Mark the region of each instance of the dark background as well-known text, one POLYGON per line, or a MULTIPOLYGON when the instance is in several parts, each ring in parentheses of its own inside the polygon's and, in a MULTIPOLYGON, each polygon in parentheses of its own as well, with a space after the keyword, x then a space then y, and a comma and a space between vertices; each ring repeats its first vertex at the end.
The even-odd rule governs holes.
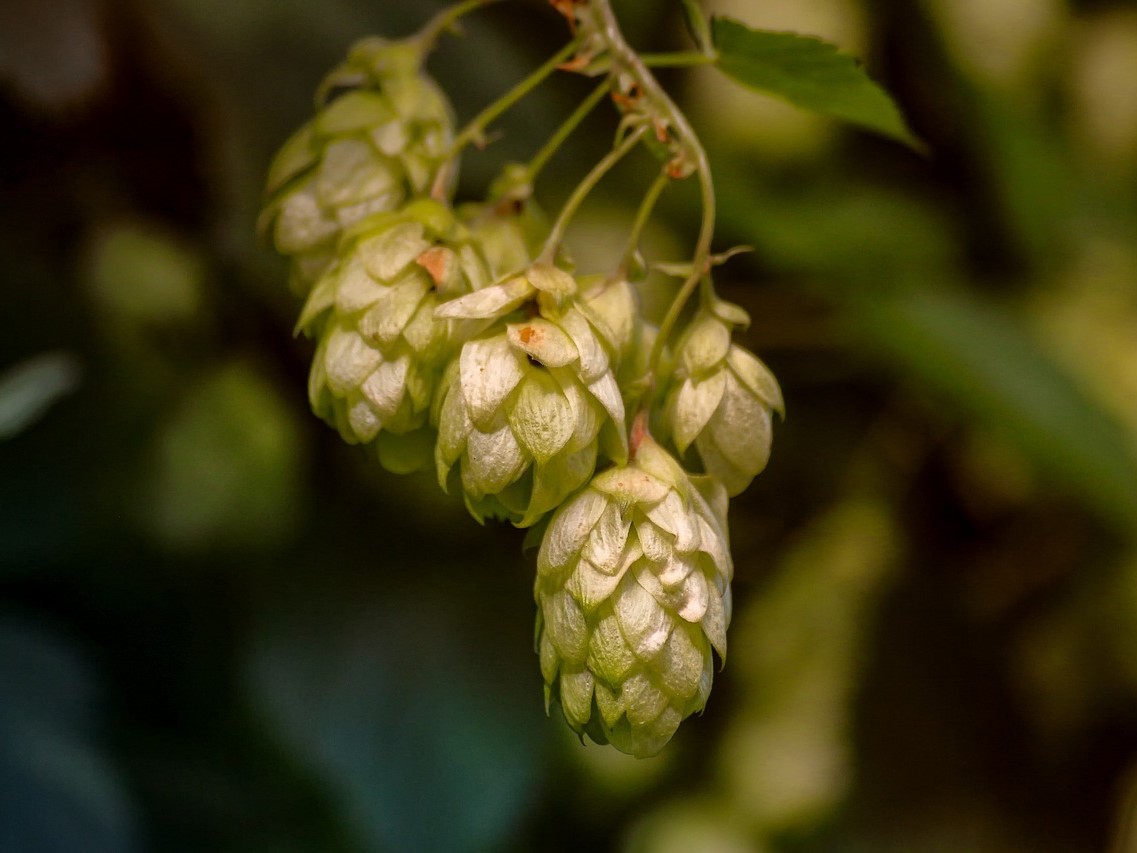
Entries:
MULTIPOLYGON (((380 0, 9 0, 0 7, 0 566, 0 851, 528 851, 1089 851, 1137 848, 1137 312, 1137 8, 1108 0, 837 0, 717 3, 755 26, 816 32, 858 56, 898 98, 929 157, 747 93, 711 70, 662 73, 709 147, 721 202, 716 247, 754 246, 718 272, 718 288, 755 318, 744 339, 779 375, 789 408, 767 471, 731 505, 736 603, 730 657, 703 716, 688 720, 661 757, 641 762, 574 739, 558 716, 546 720, 532 638, 532 561, 513 528, 477 525, 427 477, 397 479, 308 414, 305 390, 310 343, 290 336, 298 305, 285 286, 286 268, 254 235, 261 182, 274 149, 308 116, 318 80, 363 34, 409 35, 438 5, 380 0)), ((474 15, 462 39, 446 39, 429 65, 465 121, 564 43, 564 24, 541 3, 516 0, 474 15)), ((591 86, 561 74, 497 123, 503 138, 466 158, 460 194, 477 199, 504 160, 529 156, 591 86)), ((569 241, 581 270, 604 272, 656 167, 644 156, 619 169, 584 208, 569 241)), ((604 106, 555 159, 536 189, 552 212, 612 140, 614 116, 604 106)), ((666 194, 646 244, 657 261, 688 256, 698 225, 697 194, 682 186, 666 194)), ((655 51, 685 46, 678 2, 616 2, 633 43, 655 51)), ((657 312, 668 285, 652 282, 646 303, 657 312)))

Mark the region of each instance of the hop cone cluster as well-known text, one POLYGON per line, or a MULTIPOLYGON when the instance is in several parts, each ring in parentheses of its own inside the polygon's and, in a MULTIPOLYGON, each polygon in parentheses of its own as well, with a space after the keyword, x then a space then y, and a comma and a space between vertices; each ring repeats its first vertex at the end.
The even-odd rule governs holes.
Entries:
POLYGON ((749 321, 744 312, 735 306, 720 302, 712 308, 700 310, 676 345, 676 364, 664 413, 674 444, 682 455, 694 444, 705 471, 720 481, 731 496, 741 493, 767 464, 772 438, 772 412, 785 413, 781 391, 772 373, 756 356, 732 341, 732 326, 749 321))
POLYGON ((712 686, 714 656, 725 659, 732 569, 726 530, 726 498, 743 490, 769 459, 772 412, 782 410, 781 390, 766 366, 732 341, 732 328, 749 320, 742 310, 709 297, 669 354, 675 369, 658 377, 657 330, 643 318, 635 287, 623 277, 579 277, 548 261, 544 222, 528 200, 533 176, 529 167, 507 166, 486 202, 454 207, 453 122, 447 98, 422 71, 425 41, 366 39, 320 86, 316 115, 286 143, 270 169, 261 226, 291 263, 291 285, 306 299, 296 328, 316 341, 308 384, 311 407, 349 443, 373 446, 381 464, 398 474, 433 468, 443 490, 460 493, 472 515, 530 527, 546 520, 536 577, 537 641, 547 703, 558 701, 572 729, 637 756, 654 755, 668 742, 683 719, 704 707, 712 686), (693 450, 706 476, 692 476, 648 434, 649 410, 663 400, 658 426, 681 456, 693 450), (626 415, 637 412, 630 437, 626 415))
POLYGON ((345 61, 327 76, 317 95, 317 114, 286 142, 270 167, 266 189, 268 200, 261 218, 261 228, 270 232, 276 249, 293 260, 292 287, 304 294, 336 259, 339 238, 345 229, 372 214, 395 210, 407 199, 426 194, 444 166, 453 135, 452 110, 443 92, 422 72, 423 48, 413 41, 396 42, 371 37, 354 45, 345 61))
POLYGON ((731 615, 730 583, 732 570, 725 525, 725 495, 706 500, 675 460, 649 438, 644 439, 631 463, 604 471, 555 513, 544 536, 537 560, 537 641, 547 699, 558 699, 569 725, 578 732, 639 757, 654 755, 667 743, 683 719, 704 707, 713 678, 712 650, 726 658, 726 631, 731 615))

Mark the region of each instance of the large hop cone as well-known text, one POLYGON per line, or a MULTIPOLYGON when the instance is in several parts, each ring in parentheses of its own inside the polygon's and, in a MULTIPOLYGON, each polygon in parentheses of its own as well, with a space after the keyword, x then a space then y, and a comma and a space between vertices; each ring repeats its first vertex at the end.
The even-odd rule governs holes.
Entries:
POLYGON ((333 261, 342 230, 374 213, 394 210, 408 198, 427 194, 445 165, 453 134, 452 110, 442 91, 422 72, 423 48, 414 42, 392 42, 370 37, 354 45, 345 62, 327 76, 317 95, 317 114, 287 141, 271 165, 266 187, 267 200, 260 227, 270 230, 277 251, 293 258, 293 287, 304 294, 333 261))
POLYGON ((426 428, 431 404, 444 364, 453 354, 453 324, 435 318, 435 308, 444 301, 490 284, 494 275, 477 246, 456 222, 448 207, 424 198, 394 212, 373 216, 344 235, 341 260, 326 272, 310 293, 298 326, 319 339, 310 373, 309 390, 312 409, 352 444, 377 441, 381 462, 393 471, 402 472, 429 467, 433 460, 433 432, 426 428))
POLYGON ((725 522, 726 497, 719 485, 708 501, 668 453, 646 436, 629 464, 606 470, 556 512, 545 532, 537 560, 537 641, 547 700, 557 698, 572 729, 638 757, 654 755, 668 742, 683 719, 704 707, 713 681, 712 649, 725 660, 726 631, 731 615, 730 583, 732 572, 725 522))
POLYGON ((693 443, 707 473, 719 479, 731 496, 741 493, 767 464, 772 438, 772 412, 785 413, 782 393, 775 378, 766 365, 746 349, 732 342, 732 327, 749 319, 741 309, 727 303, 719 302, 700 311, 682 335, 676 347, 675 369, 664 409, 664 418, 676 448, 684 455, 693 443))
POLYGON ((463 344, 458 358, 448 367, 436 399, 433 420, 437 427, 436 467, 443 489, 457 479, 471 513, 480 520, 488 516, 507 519, 521 526, 530 526, 590 479, 600 454, 622 461, 627 452, 624 404, 612 368, 609 346, 593 321, 590 309, 577 298, 577 284, 570 274, 549 266, 532 266, 522 274, 438 307, 435 317, 490 323, 485 331, 463 344))

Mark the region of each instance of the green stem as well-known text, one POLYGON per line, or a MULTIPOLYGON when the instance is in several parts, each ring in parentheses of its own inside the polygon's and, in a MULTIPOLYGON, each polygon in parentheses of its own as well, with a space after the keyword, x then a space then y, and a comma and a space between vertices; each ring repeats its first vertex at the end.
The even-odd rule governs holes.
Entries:
POLYGON ((679 290, 660 325, 648 363, 648 375, 652 381, 658 368, 664 347, 686 303, 702 279, 707 275, 710 256, 710 247, 714 225, 714 193, 708 169, 700 168, 698 172, 703 200, 703 213, 701 229, 697 244, 691 272, 679 290))
POLYGON ((686 303, 708 268, 715 221, 715 202, 713 185, 706 153, 686 117, 661 87, 641 58, 624 40, 609 0, 590 0, 590 7, 596 15, 597 29, 613 62, 613 73, 627 73, 634 79, 654 115, 669 125, 699 181, 702 198, 702 222, 693 257, 691 273, 678 292, 662 322, 648 362, 648 378, 653 381, 666 343, 686 303))
POLYGON ((647 68, 675 68, 692 67, 713 64, 717 61, 717 55, 691 52, 640 54, 639 58, 647 68))
POLYGON ((467 145, 482 138, 487 127, 495 120, 541 83, 561 65, 576 52, 579 46, 579 39, 573 39, 542 65, 517 84, 505 94, 488 106, 465 126, 455 139, 448 153, 448 159, 453 159, 467 145))
POLYGON ((621 278, 626 278, 639 246, 640 238, 661 193, 671 180, 665 168, 659 174, 645 195, 638 209, 616 274, 621 278))
POLYGON ((425 52, 431 50, 441 35, 452 27, 462 17, 469 13, 499 1, 500 0, 466 0, 439 11, 412 39, 419 42, 425 52))
POLYGON ((540 172, 568 137, 607 93, 610 88, 610 81, 607 79, 595 88, 592 92, 560 126, 530 161, 527 167, 527 174, 530 182, 535 181, 540 172))
POLYGON ((565 203, 550 232, 536 263, 552 264, 554 260, 570 221, 588 194, 615 165, 636 146, 647 130, 647 126, 641 126, 628 135, 621 143, 596 164, 575 189, 565 203))

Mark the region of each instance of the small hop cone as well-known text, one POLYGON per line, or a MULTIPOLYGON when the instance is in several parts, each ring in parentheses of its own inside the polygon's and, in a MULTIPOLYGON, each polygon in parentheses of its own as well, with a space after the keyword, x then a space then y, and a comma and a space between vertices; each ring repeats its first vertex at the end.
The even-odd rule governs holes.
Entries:
POLYGON ((706 473, 720 480, 731 497, 743 491, 768 462, 772 438, 772 412, 784 413, 783 397, 777 381, 766 365, 746 349, 732 342, 732 327, 749 321, 742 309, 724 302, 719 302, 710 309, 701 310, 682 335, 675 349, 675 365, 671 387, 664 406, 664 421, 681 456, 694 444, 706 473))
POLYGON ((571 728, 637 757, 653 756, 666 745, 683 719, 705 707, 713 679, 712 649, 725 661, 727 628, 731 617, 730 583, 733 571, 726 531, 724 495, 720 486, 707 483, 711 499, 705 498, 675 460, 649 437, 644 437, 631 463, 607 469, 557 511, 545 531, 537 560, 537 643, 547 700, 557 699, 571 728))
POLYGON ((453 137, 452 110, 443 92, 422 72, 423 49, 412 42, 392 42, 370 37, 354 45, 346 60, 325 79, 318 96, 318 113, 286 142, 271 165, 266 186, 267 202, 261 217, 261 229, 270 232, 276 249, 293 260, 292 286, 303 296, 335 260, 338 241, 344 229, 372 214, 395 210, 408 198, 427 194, 444 166, 453 137))
POLYGON ((448 367, 437 395, 432 420, 437 428, 436 466, 440 484, 447 489, 455 472, 474 518, 499 517, 523 527, 532 525, 590 479, 600 455, 616 459, 627 458, 625 410, 613 370, 609 348, 577 299, 577 283, 567 272, 548 266, 532 266, 521 275, 440 306, 435 317, 489 323, 484 333, 463 344, 457 359, 448 367))
POLYGON ((433 435, 427 423, 438 380, 454 349, 451 324, 434 319, 435 308, 446 300, 490 284, 493 273, 473 242, 465 239, 447 207, 424 198, 396 212, 370 218, 345 236, 344 257, 319 280, 306 301, 298 326, 319 339, 310 374, 309 395, 314 412, 338 429, 348 443, 377 443, 381 462, 392 471, 404 472, 429 468, 433 461, 433 435))

